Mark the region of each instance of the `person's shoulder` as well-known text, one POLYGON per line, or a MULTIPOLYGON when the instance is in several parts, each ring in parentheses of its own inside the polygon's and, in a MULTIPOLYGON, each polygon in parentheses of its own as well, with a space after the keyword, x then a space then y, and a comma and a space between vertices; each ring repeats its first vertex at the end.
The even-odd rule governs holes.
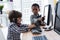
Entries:
POLYGON ((31 15, 31 17, 34 17, 34 15, 31 15))
POLYGON ((30 15, 33 16, 34 16, 34 14, 30 15))
POLYGON ((10 23, 9 27, 15 26, 15 23, 10 23))

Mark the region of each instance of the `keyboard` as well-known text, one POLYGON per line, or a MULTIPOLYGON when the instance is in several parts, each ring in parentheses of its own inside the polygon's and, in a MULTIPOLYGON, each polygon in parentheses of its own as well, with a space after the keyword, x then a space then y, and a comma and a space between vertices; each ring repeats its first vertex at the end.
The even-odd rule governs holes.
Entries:
POLYGON ((36 36, 31 39, 33 40, 48 40, 45 35, 43 36, 36 36))

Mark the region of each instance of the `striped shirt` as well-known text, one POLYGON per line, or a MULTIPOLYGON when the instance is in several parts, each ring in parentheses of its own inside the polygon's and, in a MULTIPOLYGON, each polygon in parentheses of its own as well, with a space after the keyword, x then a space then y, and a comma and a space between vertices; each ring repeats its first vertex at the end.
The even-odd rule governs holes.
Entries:
POLYGON ((30 19, 31 23, 34 23, 38 20, 39 16, 41 17, 41 15, 37 14, 38 15, 31 15, 30 19))
POLYGON ((29 25, 21 24, 19 28, 15 23, 11 23, 9 27, 8 28, 8 33, 7 40, 20 40, 20 33, 24 32, 27 28, 28 26, 29 25))

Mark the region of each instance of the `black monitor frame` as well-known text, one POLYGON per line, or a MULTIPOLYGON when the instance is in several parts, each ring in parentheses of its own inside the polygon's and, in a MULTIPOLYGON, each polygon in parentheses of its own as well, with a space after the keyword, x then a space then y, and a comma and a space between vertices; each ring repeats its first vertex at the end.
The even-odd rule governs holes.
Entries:
POLYGON ((56 21, 57 17, 60 22, 60 19, 57 12, 58 10, 58 5, 60 2, 57 2, 56 5, 55 12, 55 16, 54 27, 54 31, 58 33, 60 36, 60 31, 57 30, 56 25, 57 19, 56 21))
POLYGON ((45 8, 48 7, 48 11, 47 22, 46 24, 49 25, 50 23, 50 17, 51 9, 51 5, 49 4, 50 5, 46 5, 44 8, 44 13, 43 13, 45 17, 45 8))

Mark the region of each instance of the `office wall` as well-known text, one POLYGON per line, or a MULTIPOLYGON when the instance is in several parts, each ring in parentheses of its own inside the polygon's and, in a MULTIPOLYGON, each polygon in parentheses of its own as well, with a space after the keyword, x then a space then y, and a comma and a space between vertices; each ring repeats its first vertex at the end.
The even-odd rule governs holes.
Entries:
MULTIPOLYGON (((41 14, 43 16, 43 13, 44 13, 44 6, 48 4, 48 0, 45 1, 45 0, 30 0, 28 1, 28 0, 13 0, 13 2, 8 2, 4 0, 4 1, 1 3, 2 4, 4 5, 3 12, 5 16, 5 14, 8 15, 6 14, 6 11, 15 10, 22 12, 23 13, 23 17, 22 17, 22 23, 24 23, 24 24, 30 24, 30 17, 32 15, 31 7, 33 3, 38 3, 40 5, 40 8, 41 10, 40 11, 39 14, 41 14)), ((5 22, 3 21, 3 24, 5 24, 6 26, 7 22, 5 22), (5 24, 6 23, 6 24, 5 24)), ((6 20, 6 19, 5 20, 6 20)), ((8 20, 8 19, 7 19, 8 20)))

